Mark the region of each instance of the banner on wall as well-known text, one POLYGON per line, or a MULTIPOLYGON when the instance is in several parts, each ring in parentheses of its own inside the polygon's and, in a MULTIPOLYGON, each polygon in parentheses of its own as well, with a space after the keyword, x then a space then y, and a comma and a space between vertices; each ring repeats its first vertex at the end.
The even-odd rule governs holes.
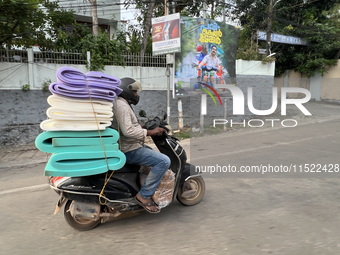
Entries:
POLYGON ((173 97, 195 96, 204 93, 208 93, 209 95, 218 94, 222 96, 231 96, 230 91, 225 89, 225 85, 236 85, 236 74, 235 67, 237 47, 239 32, 239 28, 234 26, 208 19, 185 17, 180 18, 181 44, 181 52, 175 54, 175 61, 174 82, 173 97))
POLYGON ((180 18, 180 13, 154 18, 152 18, 152 50, 153 56, 158 55, 172 53, 176 53, 181 51, 180 28, 179 22, 180 18))

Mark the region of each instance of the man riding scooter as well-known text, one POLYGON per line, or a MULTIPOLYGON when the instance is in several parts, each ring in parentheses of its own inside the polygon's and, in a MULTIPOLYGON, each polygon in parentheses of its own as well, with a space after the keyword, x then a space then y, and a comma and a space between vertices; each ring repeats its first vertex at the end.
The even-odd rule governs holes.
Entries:
POLYGON ((144 146, 145 136, 152 136, 161 134, 167 130, 157 127, 155 129, 149 130, 143 129, 139 124, 136 116, 130 104, 137 105, 139 101, 139 97, 138 93, 142 91, 141 83, 131 78, 122 78, 120 88, 123 90, 115 100, 113 111, 115 115, 111 127, 119 131, 121 151, 126 155, 126 163, 152 167, 148 176, 144 184, 135 198, 138 204, 140 204, 144 209, 150 213, 159 213, 160 211, 159 207, 151 198, 160 183, 165 172, 169 169, 170 163, 169 157, 159 152, 149 149, 144 146))
POLYGON ((214 75, 217 69, 222 67, 222 63, 218 57, 216 56, 217 50, 217 48, 214 44, 211 48, 211 53, 210 55, 206 55, 201 62, 197 67, 198 71, 199 70, 205 65, 206 67, 204 71, 204 75, 203 80, 204 83, 207 83, 208 79, 208 75, 209 76, 211 85, 213 86, 214 82, 214 75))

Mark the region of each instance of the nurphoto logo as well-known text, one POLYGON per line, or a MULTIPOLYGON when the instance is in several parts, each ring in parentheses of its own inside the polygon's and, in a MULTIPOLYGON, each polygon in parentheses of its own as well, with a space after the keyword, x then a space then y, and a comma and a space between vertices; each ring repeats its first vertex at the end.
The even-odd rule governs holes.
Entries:
MULTIPOLYGON (((283 87, 285 88, 281 88, 281 115, 284 116, 287 114, 287 105, 292 104, 296 106, 304 115, 309 116, 313 115, 302 105, 308 102, 311 98, 311 93, 307 89, 301 88, 283 87), (306 95, 304 98, 295 99, 291 99, 287 98, 287 93, 302 93, 306 95)), ((253 114, 261 116, 266 116, 272 114, 277 108, 278 103, 277 88, 272 88, 272 105, 270 109, 266 110, 260 110, 256 109, 253 105, 253 98, 252 87, 248 87, 247 105, 249 109, 253 114)), ((244 95, 241 89, 235 86, 230 85, 226 85, 225 88, 230 90, 232 94, 233 100, 233 115, 244 115, 244 107, 245 103, 244 95)), ((266 121, 271 123, 272 127, 274 127, 276 121, 280 121, 279 119, 265 119, 264 121, 260 119, 251 119, 247 121, 247 125, 250 127, 262 127, 266 121)), ((296 120, 292 119, 285 119, 280 122, 282 127, 294 127, 298 124, 296 120)), ((225 124, 229 123, 229 121, 225 119, 213 119, 213 127, 218 124, 225 124)), ((244 127, 246 126, 246 121, 244 118, 243 123, 244 127)), ((233 122, 234 121, 230 120, 230 125, 233 126, 233 122)))

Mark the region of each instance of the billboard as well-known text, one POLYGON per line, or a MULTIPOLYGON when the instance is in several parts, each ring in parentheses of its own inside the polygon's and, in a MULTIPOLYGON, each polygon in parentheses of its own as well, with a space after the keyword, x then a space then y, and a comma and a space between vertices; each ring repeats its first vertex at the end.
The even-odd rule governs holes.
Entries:
POLYGON ((179 21, 180 17, 180 13, 154 18, 152 18, 152 52, 154 56, 157 55, 172 53, 181 52, 180 29, 179 21))
POLYGON ((181 31, 181 52, 175 54, 174 90, 174 97, 194 96, 200 94, 207 93, 212 97, 212 91, 214 95, 226 96, 231 96, 230 91, 225 89, 225 85, 236 85, 236 72, 235 67, 237 47, 239 32, 239 28, 224 23, 209 19, 185 17, 180 19, 181 31))

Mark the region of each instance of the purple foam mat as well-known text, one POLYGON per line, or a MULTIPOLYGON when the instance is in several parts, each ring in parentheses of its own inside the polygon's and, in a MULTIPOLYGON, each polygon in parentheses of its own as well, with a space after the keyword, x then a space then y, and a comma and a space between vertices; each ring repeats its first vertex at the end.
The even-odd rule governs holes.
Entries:
MULTIPOLYGON (((88 91, 87 87, 85 86, 73 86, 67 85, 60 83, 54 83, 50 84, 49 89, 53 94, 63 96, 75 98, 89 99, 89 92, 90 91, 91 98, 94 99, 98 99, 102 100, 113 101, 117 94, 114 90, 112 90, 89 87, 89 91, 88 91)), ((119 95, 120 91, 120 89, 117 91, 119 95)))
POLYGON ((80 71, 74 68, 70 67, 62 67, 58 69, 56 74, 57 78, 57 82, 51 84, 49 88, 52 93, 58 95, 75 98, 89 99, 89 90, 91 95, 91 98, 103 100, 111 101, 118 95, 123 91, 119 87, 121 83, 121 80, 113 76, 99 72, 92 71, 87 73, 86 75, 80 71))
POLYGON ((62 67, 57 70, 57 79, 58 83, 60 83, 68 85, 86 85, 86 82, 89 87, 97 87, 111 89, 118 87, 119 87, 121 83, 120 79, 110 75, 99 72, 92 71, 87 73, 86 75, 84 74, 80 71, 74 68, 68 67, 62 67))

